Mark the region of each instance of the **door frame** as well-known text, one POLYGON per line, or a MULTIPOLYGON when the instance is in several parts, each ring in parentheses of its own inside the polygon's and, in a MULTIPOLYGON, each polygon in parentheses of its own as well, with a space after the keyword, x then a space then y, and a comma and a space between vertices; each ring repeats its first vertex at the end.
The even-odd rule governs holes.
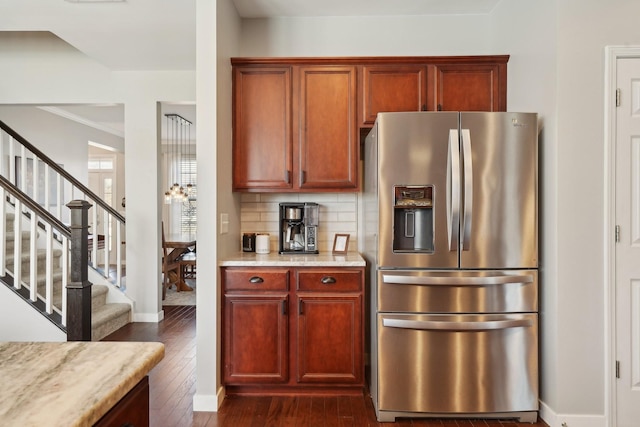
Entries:
POLYGON ((615 263, 615 229, 616 223, 615 200, 616 184, 615 175, 616 167, 615 156, 617 140, 617 129, 616 90, 618 86, 617 77, 617 60, 628 58, 640 58, 640 46, 605 46, 604 123, 604 181, 605 201, 603 234, 604 238, 604 275, 605 285, 604 289, 605 307, 605 344, 608 349, 604 354, 605 394, 605 416, 608 426, 616 426, 617 406, 615 370, 616 352, 616 303, 615 294, 616 290, 615 263))

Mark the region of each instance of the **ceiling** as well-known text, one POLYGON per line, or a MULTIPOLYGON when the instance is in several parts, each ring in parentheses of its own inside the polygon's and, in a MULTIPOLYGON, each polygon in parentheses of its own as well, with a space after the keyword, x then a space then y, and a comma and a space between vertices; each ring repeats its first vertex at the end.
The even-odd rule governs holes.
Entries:
MULTIPOLYGON (((195 70, 195 30, 196 0, 0 0, 0 44, 12 38, 1 35, 19 32, 50 32, 52 38, 59 38, 111 70, 195 70)), ((321 0, 232 0, 240 16, 244 18, 322 16, 407 15, 457 14, 488 14, 500 0, 321 0)), ((124 111, 122 106, 78 106, 56 106, 56 113, 75 117, 80 121, 92 122, 108 131, 123 134, 124 111)), ((181 115, 191 121, 195 121, 195 106, 183 106, 181 115)))

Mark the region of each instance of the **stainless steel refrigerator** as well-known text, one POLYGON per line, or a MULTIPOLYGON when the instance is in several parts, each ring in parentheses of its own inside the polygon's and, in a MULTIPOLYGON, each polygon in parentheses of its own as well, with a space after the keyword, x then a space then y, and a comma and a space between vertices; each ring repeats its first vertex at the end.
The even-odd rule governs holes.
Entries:
POLYGON ((379 421, 394 421, 396 417, 454 417, 517 418, 523 421, 536 421, 538 406, 538 130, 536 113, 434 112, 380 113, 365 142, 364 185, 362 215, 364 242, 361 248, 370 265, 371 357, 370 391, 379 421))

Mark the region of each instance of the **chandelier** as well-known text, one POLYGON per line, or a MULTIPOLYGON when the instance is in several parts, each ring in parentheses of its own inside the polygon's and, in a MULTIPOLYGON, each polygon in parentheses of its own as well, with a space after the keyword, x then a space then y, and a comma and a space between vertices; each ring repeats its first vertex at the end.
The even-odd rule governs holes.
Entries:
POLYGON ((191 160, 190 145, 190 129, 192 122, 175 113, 165 114, 166 120, 166 127, 168 136, 169 150, 167 157, 167 173, 169 188, 164 194, 165 203, 169 204, 173 201, 187 201, 193 192, 193 184, 190 182, 186 183, 182 182, 184 176, 182 169, 187 161, 191 160), (170 167, 172 163, 173 167, 170 167))

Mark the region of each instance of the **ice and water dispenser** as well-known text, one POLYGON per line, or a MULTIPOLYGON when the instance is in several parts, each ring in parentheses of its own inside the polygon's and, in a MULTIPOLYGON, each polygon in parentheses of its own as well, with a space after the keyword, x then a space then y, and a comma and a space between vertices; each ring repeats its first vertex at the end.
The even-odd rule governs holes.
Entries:
POLYGON ((394 186, 394 231, 393 248, 394 252, 434 252, 433 188, 432 184, 422 186, 394 186))

